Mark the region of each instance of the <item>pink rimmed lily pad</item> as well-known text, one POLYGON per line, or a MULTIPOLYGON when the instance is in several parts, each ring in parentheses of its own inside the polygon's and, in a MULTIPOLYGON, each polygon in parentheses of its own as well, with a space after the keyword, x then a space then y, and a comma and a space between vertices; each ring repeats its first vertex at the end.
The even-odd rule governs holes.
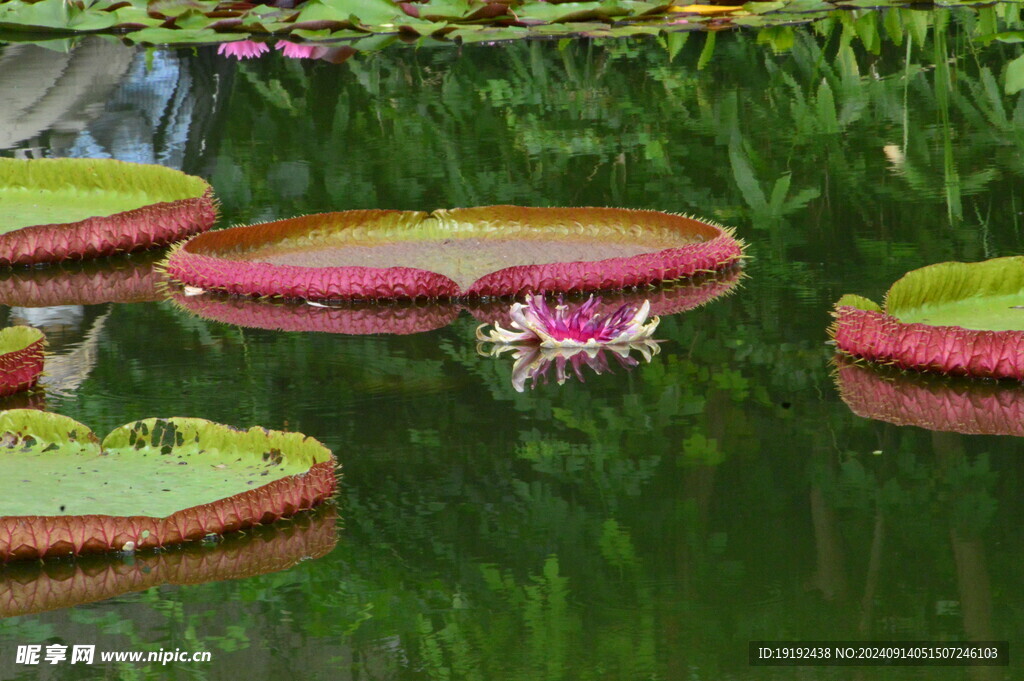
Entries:
POLYGON ((132 551, 176 544, 269 522, 311 508, 331 496, 335 489, 335 461, 331 452, 314 439, 298 434, 253 428, 242 431, 200 419, 181 418, 140 420, 115 429, 101 442, 87 427, 67 417, 31 410, 12 410, 0 413, 0 539, 0 562, 118 550, 132 551))
POLYGON ((217 217, 211 187, 203 180, 168 168, 102 159, 51 159, 23 160, 0 158, 0 266, 14 266, 93 258, 167 245, 210 228, 217 217))
MULTIPOLYGON (((404 335, 430 331, 450 325, 464 309, 482 323, 498 322, 508 326, 509 301, 488 299, 364 302, 343 302, 326 305, 311 305, 306 302, 259 300, 215 293, 188 295, 180 289, 171 289, 170 299, 183 309, 202 318, 243 327, 273 330, 333 333, 351 335, 389 334, 404 335)), ((741 269, 734 267, 714 274, 700 275, 681 281, 649 288, 605 292, 599 305, 600 310, 610 312, 624 304, 649 300, 651 314, 662 316, 679 313, 698 307, 733 291, 743 276, 741 269)))
POLYGON ((902 369, 940 373, 949 375, 1024 380, 1024 257, 1017 256, 972 263, 941 263, 909 272, 891 287, 886 297, 884 309, 868 299, 853 295, 845 295, 836 303, 834 324, 830 331, 839 350, 852 356, 902 369))
POLYGON ((44 362, 45 338, 42 332, 34 328, 26 326, 15 326, 0 330, 0 397, 12 395, 35 387, 43 370, 44 362))
POLYGON ((1010 435, 1024 438, 1024 387, 1012 384, 983 382, 906 373, 884 368, 860 365, 839 355, 835 376, 837 387, 844 402, 859 416, 903 426, 915 426, 929 430, 977 434, 1010 435))
POLYGON ((315 512, 297 516, 294 521, 233 534, 216 543, 198 542, 185 545, 175 550, 135 553, 129 561, 122 555, 96 555, 79 558, 75 561, 21 561, 0 567, 0 619, 81 605, 164 585, 189 585, 246 578, 285 570, 304 560, 321 558, 331 552, 337 544, 336 511, 330 504, 315 512))
POLYGON ((464 298, 620 289, 669 281, 727 269, 743 259, 743 245, 724 227, 682 216, 651 211, 609 208, 530 208, 510 206, 437 210, 432 213, 368 210, 321 214, 212 232, 195 237, 170 255, 165 266, 170 276, 194 290, 216 290, 244 296, 269 296, 314 300, 464 298))

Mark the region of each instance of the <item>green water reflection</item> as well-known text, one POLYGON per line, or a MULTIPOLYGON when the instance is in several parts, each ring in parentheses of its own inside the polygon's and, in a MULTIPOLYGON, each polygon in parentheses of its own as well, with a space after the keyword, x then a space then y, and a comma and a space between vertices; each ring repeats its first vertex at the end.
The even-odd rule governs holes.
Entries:
MULTIPOLYGON (((1009 639, 1014 659, 1024 635, 1020 439, 1008 436, 938 433, 856 417, 833 388, 825 330, 832 302, 847 291, 877 297, 905 270, 946 259, 976 259, 1022 252, 1024 95, 1004 95, 1000 71, 1019 46, 975 40, 986 32, 1019 28, 1016 10, 1002 6, 970 11, 846 13, 811 27, 690 38, 685 42, 538 42, 459 49, 392 49, 335 65, 269 59, 239 64, 218 61, 212 51, 159 56, 196 82, 218 82, 218 102, 189 125, 181 165, 212 180, 227 224, 362 207, 417 209, 510 202, 537 205, 615 205, 694 213, 736 226, 754 254, 740 290, 705 307, 662 320, 662 354, 637 368, 517 393, 510 384, 511 364, 476 355, 471 315, 421 334, 353 336, 251 329, 206 321, 167 301, 84 307, 80 334, 103 319, 77 389, 47 395, 47 406, 103 432, 136 417, 181 414, 227 423, 299 430, 326 442, 344 464, 339 546, 328 555, 273 574, 190 586, 159 587, 90 605, 0 621, 0 677, 29 679, 39 672, 10 663, 15 643, 95 643, 107 649, 188 648, 214 651, 209 665, 111 667, 108 678, 235 678, 244 665, 255 678, 364 679, 793 679, 793 673, 748 667, 746 642, 757 639, 1009 639)), ((1017 668, 802 669, 803 678, 1013 679, 1017 668)), ((8 148, 8 154, 49 149, 68 140, 52 130, 8 148)), ((170 113, 150 139, 152 149, 168 149, 170 113)), ((97 670, 67 668, 66 678, 88 678, 97 670)), ((198 85, 180 101, 201 101, 198 85)))

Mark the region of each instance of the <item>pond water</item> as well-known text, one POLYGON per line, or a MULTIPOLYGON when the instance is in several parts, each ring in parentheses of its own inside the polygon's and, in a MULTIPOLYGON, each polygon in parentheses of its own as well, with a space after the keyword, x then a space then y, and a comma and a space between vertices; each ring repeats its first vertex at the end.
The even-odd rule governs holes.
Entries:
POLYGON ((30 44, 0 45, 0 154, 19 157, 89 156, 165 164, 209 179, 221 201, 221 226, 334 210, 376 208, 416 210, 505 203, 540 206, 613 205, 699 215, 735 227, 751 254, 739 287, 702 307, 662 318, 660 354, 630 371, 623 368, 513 389, 511 359, 477 355, 476 317, 455 307, 363 306, 315 317, 308 306, 262 306, 224 300, 241 326, 207 318, 152 291, 151 257, 0 275, 3 322, 28 321, 53 333, 45 408, 84 422, 101 435, 135 418, 177 415, 300 431, 325 442, 344 465, 336 509, 241 538, 167 554, 176 577, 152 555, 0 569, 0 607, 17 596, 56 609, 0 619, 0 678, 407 679, 1005 679, 1018 677, 1024 633, 1024 461, 1020 460, 1024 391, 1014 386, 913 383, 835 367, 827 333, 832 303, 846 292, 879 299, 904 271, 936 262, 1020 254, 1024 248, 1024 94, 1005 95, 1001 72, 1019 46, 976 39, 996 29, 1020 28, 1015 9, 845 12, 813 25, 649 40, 525 42, 459 48, 399 46, 334 63, 267 57, 238 63, 209 48, 146 51, 90 38, 61 51, 30 44), (1009 640, 1013 667, 761 668, 748 665, 749 640, 1009 640), (199 650, 213 653, 207 663, 29 666, 14 664, 14 648, 29 643, 95 644, 98 650, 199 650), (107 599, 63 608, 45 594, 104 571, 135 575, 132 589, 96 591, 107 599), (948 413, 963 433, 890 422, 948 427, 948 413))

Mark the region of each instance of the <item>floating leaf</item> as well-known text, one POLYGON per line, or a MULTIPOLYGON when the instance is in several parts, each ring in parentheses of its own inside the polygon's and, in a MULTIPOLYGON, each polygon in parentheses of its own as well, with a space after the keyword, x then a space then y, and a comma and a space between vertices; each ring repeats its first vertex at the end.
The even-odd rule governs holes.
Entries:
POLYGON ((95 257, 168 244, 211 227, 215 218, 212 189, 202 180, 168 168, 101 159, 53 159, 21 160, 0 158, 0 266, 18 265, 95 257))
POLYGON ((268 522, 312 507, 332 495, 335 485, 333 455, 321 444, 298 433, 285 433, 254 428, 244 432, 196 418, 146 419, 117 428, 101 443, 87 427, 67 417, 33 410, 12 410, 0 413, 0 484, 11 487, 0 498, 0 561, 39 558, 54 555, 151 548, 188 541, 268 522))
POLYGON ((1024 255, 971 263, 942 263, 912 271, 895 283, 887 294, 884 310, 859 297, 844 296, 836 305, 836 323, 832 330, 838 349, 851 355, 905 369, 982 377, 1024 379, 1024 255))
POLYGON ((0 396, 6 396, 33 388, 37 383, 44 366, 44 357, 45 339, 42 333, 34 328, 26 326, 15 326, 0 330, 0 396))
POLYGON ((206 28, 191 29, 183 28, 145 28, 129 33, 128 38, 134 43, 156 45, 193 43, 202 44, 209 44, 223 41, 223 36, 212 29, 206 28))
POLYGON ((611 289, 677 279, 728 267, 742 259, 742 246, 722 227, 681 216, 651 211, 604 208, 533 208, 495 206, 435 211, 431 213, 372 210, 322 214, 212 232, 193 239, 171 254, 166 263, 168 273, 185 285, 246 295, 310 299, 449 298, 514 295, 527 292, 560 292, 611 289))

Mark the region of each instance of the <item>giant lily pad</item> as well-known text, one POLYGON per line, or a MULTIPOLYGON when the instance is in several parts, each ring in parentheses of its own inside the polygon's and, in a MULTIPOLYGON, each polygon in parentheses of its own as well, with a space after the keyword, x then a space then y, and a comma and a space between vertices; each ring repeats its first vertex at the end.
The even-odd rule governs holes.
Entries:
POLYGON ((936 376, 909 374, 888 369, 861 365, 840 357, 837 361, 836 382, 842 399, 854 413, 860 416, 901 426, 915 426, 929 430, 957 432, 967 434, 992 434, 1024 437, 1024 387, 1012 384, 979 382, 962 378, 952 379, 936 376))
POLYGON ((115 429, 101 443, 87 427, 67 417, 30 410, 11 410, 0 414, 0 482, 6 488, 0 498, 0 562, 65 554, 144 549, 184 542, 272 521, 312 507, 331 496, 335 488, 334 456, 318 442, 301 434, 253 429, 241 431, 200 419, 182 418, 141 420, 115 429))
POLYGON ((25 615, 94 602, 163 585, 187 585, 246 578, 286 570, 304 560, 320 558, 333 550, 337 542, 336 511, 329 505, 315 512, 296 516, 295 522, 280 523, 230 535, 220 542, 193 542, 172 550, 136 553, 128 560, 123 554, 86 556, 73 561, 20 561, 0 567, 0 590, 6 596, 0 600, 0 618, 25 615))
POLYGON ((205 181, 168 168, 101 159, 51 159, 23 160, 0 158, 0 267, 84 259, 166 245, 210 228, 217 217, 211 189, 205 181))
POLYGON ((15 326, 0 330, 0 397, 27 390, 35 386, 43 369, 45 341, 43 333, 31 327, 25 326, 15 326))
POLYGON ((977 263, 941 263, 909 272, 889 289, 883 308, 861 296, 846 295, 837 302, 832 332, 838 349, 852 356, 905 369, 977 377, 1024 379, 1024 256, 995 259, 977 263))
POLYGON ((669 281, 730 267, 742 258, 742 245, 723 227, 686 217, 651 211, 604 208, 534 208, 494 206, 436 211, 432 213, 368 210, 328 213, 212 232, 194 238, 170 255, 165 266, 170 276, 195 289, 223 291, 246 296, 274 296, 312 300, 339 299, 452 299, 517 295, 533 292, 569 292, 621 288, 669 281))
MULTIPOLYGON (((175 289, 171 294, 171 300, 185 310, 202 318, 238 326, 279 331, 321 332, 351 335, 389 334, 405 335, 429 331, 450 325, 464 309, 483 323, 498 322, 508 326, 508 302, 492 299, 375 302, 348 301, 327 305, 312 305, 306 302, 257 300, 222 294, 190 295, 175 289)), ((661 316, 675 314, 698 307, 734 290, 742 276, 742 269, 730 269, 648 289, 615 291, 602 295, 601 308, 609 312, 624 304, 650 301, 651 314, 661 316)))

